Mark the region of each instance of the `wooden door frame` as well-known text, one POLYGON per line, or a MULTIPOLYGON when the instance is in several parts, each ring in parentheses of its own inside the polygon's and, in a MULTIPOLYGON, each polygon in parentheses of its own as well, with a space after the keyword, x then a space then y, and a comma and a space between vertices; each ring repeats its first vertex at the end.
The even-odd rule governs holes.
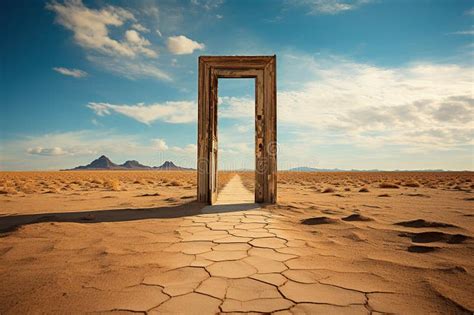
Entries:
MULTIPOLYGON (((215 159, 215 173, 212 172, 211 157, 214 146, 217 146, 217 102, 218 78, 255 78, 255 202, 262 203, 275 203, 277 199, 277 149, 276 72, 276 55, 272 56, 199 56, 198 104, 198 141, 197 164, 198 175, 197 182, 197 201, 211 204, 215 202, 216 193, 211 186, 210 174, 217 174, 217 159, 215 159)), ((214 184, 217 186, 217 179, 214 184)))

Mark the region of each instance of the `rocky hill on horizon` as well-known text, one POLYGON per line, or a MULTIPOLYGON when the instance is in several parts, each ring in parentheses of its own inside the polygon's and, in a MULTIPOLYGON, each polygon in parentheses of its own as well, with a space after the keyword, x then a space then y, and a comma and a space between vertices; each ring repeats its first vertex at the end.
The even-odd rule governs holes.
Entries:
POLYGON ((165 161, 162 165, 158 166, 150 166, 144 165, 135 160, 128 160, 122 164, 117 164, 113 162, 106 156, 102 155, 87 165, 83 166, 79 166, 68 170, 193 170, 192 168, 188 168, 182 167, 176 165, 171 161, 165 161))

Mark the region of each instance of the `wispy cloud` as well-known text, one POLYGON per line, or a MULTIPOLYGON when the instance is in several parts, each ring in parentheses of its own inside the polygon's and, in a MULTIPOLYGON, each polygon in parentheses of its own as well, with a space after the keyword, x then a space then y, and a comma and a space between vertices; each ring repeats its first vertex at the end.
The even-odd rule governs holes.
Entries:
POLYGON ((149 29, 141 24, 132 11, 121 7, 108 5, 95 9, 85 6, 81 0, 67 0, 63 3, 55 2, 47 3, 46 8, 56 13, 56 22, 72 32, 75 42, 86 51, 88 59, 103 68, 118 75, 133 79, 149 77, 170 82, 171 78, 154 60, 158 57, 158 49, 141 33, 150 33, 149 29))
POLYGON ((176 124, 183 123, 188 123, 196 121, 197 109, 196 102, 187 101, 171 102, 159 103, 145 105, 142 103, 134 105, 117 105, 106 103, 100 103, 90 102, 87 106, 100 116, 105 116, 114 113, 118 113, 131 118, 148 125, 155 121, 159 121, 176 124))
POLYGON ((0 169, 16 169, 20 170, 31 169, 53 169, 66 168, 77 165, 77 160, 85 157, 86 160, 95 156, 102 152, 109 153, 119 153, 120 150, 128 150, 133 153, 132 148, 134 146, 135 138, 128 135, 122 135, 118 136, 109 132, 81 130, 68 132, 39 134, 28 136, 19 136, 12 139, 5 140, 0 147, 0 169))
POLYGON ((138 31, 146 33, 150 32, 150 30, 141 24, 139 23, 134 23, 132 26, 132 28, 138 31))
POLYGON ((70 68, 72 69, 61 67, 54 67, 53 70, 59 73, 67 76, 71 76, 77 78, 82 78, 88 75, 87 72, 77 69, 70 68))
POLYGON ((152 78, 165 81, 171 81, 173 80, 170 74, 162 70, 160 66, 154 62, 138 60, 131 60, 115 57, 100 56, 88 55, 87 59, 108 71, 129 79, 134 80, 144 78, 152 78))
POLYGON ((154 147, 155 147, 157 151, 165 151, 169 148, 165 140, 160 138, 156 138, 158 139, 152 139, 153 148, 154 147))
POLYGON ((450 33, 450 34, 457 35, 474 35, 474 26, 472 26, 471 29, 468 30, 458 31, 450 33))
POLYGON ((244 117, 246 118, 255 111, 254 106, 255 108, 255 100, 251 98, 245 97, 233 97, 223 96, 218 98, 219 112, 220 117, 231 118, 240 118, 244 117))
POLYGON ((205 48, 205 44, 199 43, 186 37, 187 36, 180 35, 178 36, 172 36, 168 38, 167 43, 168 50, 173 54, 180 55, 188 54, 192 54, 195 50, 202 50, 205 48))
POLYGON ((147 47, 151 45, 149 41, 143 37, 135 30, 127 30, 125 33, 125 38, 128 44, 130 44, 133 48, 134 46, 134 51, 142 53, 148 57, 153 58, 157 57, 157 52, 147 47))
POLYGON ((224 0, 191 0, 191 4, 195 5, 196 6, 201 7, 207 10, 210 10, 215 9, 222 5, 224 2, 224 0))
POLYGON ((290 3, 300 6, 305 6, 310 9, 310 14, 321 15, 325 14, 332 15, 338 14, 343 12, 357 9, 363 5, 373 2, 370 0, 290 0, 290 3))
POLYGON ((196 154, 197 150, 197 145, 195 144, 189 144, 183 147, 175 146, 174 146, 169 149, 175 153, 182 154, 187 154, 185 155, 192 154, 196 154))
MULTIPOLYGON (((318 139, 325 143, 343 143, 364 146, 402 145, 435 150, 444 149, 473 144, 474 129, 472 122, 474 115, 474 100, 472 96, 472 67, 452 64, 439 64, 421 63, 398 68, 383 68, 335 57, 316 60, 309 56, 286 55, 282 56, 288 64, 300 63, 309 75, 306 82, 300 82, 300 88, 278 91, 278 108, 279 126, 294 131, 300 131, 311 138, 313 143, 318 139)), ((252 119, 254 100, 246 97, 240 98, 222 96, 219 100, 221 117, 240 119, 252 119)))
POLYGON ((196 149, 195 144, 181 145, 172 142, 173 145, 168 145, 164 139, 160 138, 150 139, 142 135, 124 133, 120 134, 112 130, 79 130, 75 131, 40 134, 29 136, 19 136, 13 139, 3 141, 0 147, 0 170, 64 169, 86 164, 104 153, 115 162, 121 163, 129 159, 135 159, 147 165, 158 165, 167 160, 172 160, 179 165, 190 167, 195 167, 196 159, 196 149))
POLYGON ((173 146, 169 147, 165 139, 158 138, 152 140, 152 144, 155 149, 159 152, 170 152, 175 153, 181 155, 195 155, 197 151, 197 145, 195 144, 190 144, 183 146, 173 146))
POLYGON ((68 153, 67 151, 62 148, 58 147, 48 148, 38 147, 34 147, 36 148, 28 148, 27 151, 29 154, 36 155, 51 156, 64 155, 68 153))
POLYGON ((129 11, 119 7, 109 6, 103 8, 99 10, 91 9, 85 6, 81 0, 70 0, 63 3, 53 2, 47 4, 46 8, 57 13, 56 21, 60 24, 74 33, 74 41, 82 47, 113 55, 134 56, 136 53, 133 47, 124 42, 110 37, 108 27, 113 26, 117 27, 123 25, 127 20, 136 21, 134 15, 129 11))

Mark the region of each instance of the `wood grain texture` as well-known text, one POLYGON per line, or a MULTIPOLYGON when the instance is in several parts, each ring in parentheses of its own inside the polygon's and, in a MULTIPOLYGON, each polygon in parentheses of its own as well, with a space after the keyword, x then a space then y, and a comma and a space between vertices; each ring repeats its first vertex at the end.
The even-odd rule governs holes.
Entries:
POLYGON ((218 143, 217 132, 217 112, 218 78, 255 78, 255 154, 256 158, 255 195, 255 201, 261 203, 275 203, 277 199, 277 188, 276 131, 276 56, 200 56, 199 61, 198 102, 198 186, 197 190, 198 201, 211 204, 215 202, 217 195, 217 163, 218 159, 217 152, 218 143))

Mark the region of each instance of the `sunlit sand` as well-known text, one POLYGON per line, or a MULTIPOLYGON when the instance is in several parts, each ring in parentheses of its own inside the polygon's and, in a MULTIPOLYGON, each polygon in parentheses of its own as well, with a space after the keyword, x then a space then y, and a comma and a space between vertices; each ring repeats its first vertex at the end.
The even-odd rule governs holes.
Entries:
POLYGON ((195 172, 111 171, 106 172, 49 172, 1 173, 0 262, 1 273, 0 312, 15 314, 30 312, 106 312, 119 311, 163 313, 271 312, 292 313, 364 313, 375 312, 412 313, 415 308, 418 313, 468 313, 474 308, 472 296, 473 270, 473 173, 279 173, 279 202, 275 206, 253 204, 253 196, 244 186, 251 187, 252 173, 220 173, 220 194, 216 206, 205 206, 195 202, 195 172))

